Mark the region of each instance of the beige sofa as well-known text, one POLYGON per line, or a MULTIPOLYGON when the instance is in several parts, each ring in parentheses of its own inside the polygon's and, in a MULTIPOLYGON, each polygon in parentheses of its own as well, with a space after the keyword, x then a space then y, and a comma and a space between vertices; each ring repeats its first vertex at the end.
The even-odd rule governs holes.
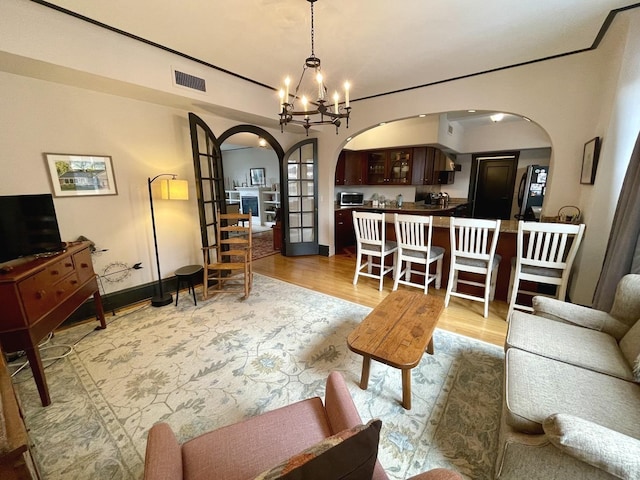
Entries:
POLYGON ((544 297, 534 297, 534 315, 515 311, 510 320, 506 340, 504 400, 496 473, 498 479, 640 479, 640 275, 627 275, 619 283, 611 312, 602 312, 544 297))
MULTIPOLYGON (((303 474, 292 472, 282 478, 320 478, 327 480, 334 478, 388 480, 387 476, 376 458, 379 427, 378 422, 368 424, 356 434, 335 445, 336 434, 344 436, 344 432, 355 430, 362 422, 343 378, 339 373, 333 372, 328 376, 324 404, 319 397, 308 399, 199 436, 180 445, 170 427, 164 422, 153 426, 148 435, 144 480, 202 480, 206 479, 227 480, 249 480, 282 463, 310 469, 303 474), (299 466, 296 461, 314 456, 308 463, 299 466), (336 469, 343 473, 335 474, 336 469), (326 440, 331 436, 332 442, 326 440)), ((436 469, 413 477, 414 480, 461 480, 462 476, 450 470, 436 469)), ((258 477, 267 479, 280 478, 280 473, 271 472, 258 477)))

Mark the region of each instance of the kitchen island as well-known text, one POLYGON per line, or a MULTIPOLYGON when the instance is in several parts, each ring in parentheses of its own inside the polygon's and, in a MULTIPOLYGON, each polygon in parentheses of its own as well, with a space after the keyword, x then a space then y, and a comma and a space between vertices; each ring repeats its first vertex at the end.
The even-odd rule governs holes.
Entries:
MULTIPOLYGON (((353 252, 355 241, 355 234, 352 221, 352 210, 365 211, 384 212, 386 221, 386 238, 395 241, 394 213, 433 216, 433 230, 432 245, 444 247, 445 251, 443 262, 442 281, 443 289, 447 285, 450 262, 450 218, 455 215, 456 209, 460 209, 460 205, 468 205, 468 203, 463 203, 450 202, 448 206, 415 204, 411 203, 404 204, 402 208, 394 207, 374 207, 370 205, 343 207, 336 206, 336 223, 335 227, 336 243, 336 253, 347 251, 353 252)), ((518 220, 502 220, 497 248, 496 252, 502 257, 498 272, 495 298, 507 302, 511 265, 511 258, 515 257, 518 226, 518 220)), ((466 285, 460 285, 460 288, 471 289, 476 288, 466 285)), ((535 285, 527 285, 528 289, 535 289, 535 285)))

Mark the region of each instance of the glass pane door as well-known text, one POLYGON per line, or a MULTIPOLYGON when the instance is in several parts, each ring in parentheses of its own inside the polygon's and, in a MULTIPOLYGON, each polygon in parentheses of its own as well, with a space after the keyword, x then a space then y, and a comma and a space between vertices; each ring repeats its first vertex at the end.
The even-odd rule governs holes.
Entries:
POLYGON ((297 144, 285 154, 283 178, 286 178, 286 197, 287 211, 284 219, 285 237, 285 255, 291 256, 300 255, 318 254, 319 249, 318 245, 317 184, 317 139, 309 139, 297 144))

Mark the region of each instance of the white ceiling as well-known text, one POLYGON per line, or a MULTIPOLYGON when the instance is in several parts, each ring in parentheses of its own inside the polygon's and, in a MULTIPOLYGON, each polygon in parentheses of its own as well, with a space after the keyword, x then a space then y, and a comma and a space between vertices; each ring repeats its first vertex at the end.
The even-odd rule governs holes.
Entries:
MULTIPOLYGON (((569 53, 592 47, 610 11, 635 4, 624 0, 398 0, 317 0, 314 5, 315 54, 322 59, 323 72, 330 92, 341 87, 344 79, 352 83, 351 98, 355 100, 569 53)), ((310 3, 306 0, 186 0, 182 1, 130 0, 93 1, 79 0, 49 0, 49 3, 211 64, 270 87, 279 88, 286 74, 298 79, 305 58, 310 55, 310 3)))

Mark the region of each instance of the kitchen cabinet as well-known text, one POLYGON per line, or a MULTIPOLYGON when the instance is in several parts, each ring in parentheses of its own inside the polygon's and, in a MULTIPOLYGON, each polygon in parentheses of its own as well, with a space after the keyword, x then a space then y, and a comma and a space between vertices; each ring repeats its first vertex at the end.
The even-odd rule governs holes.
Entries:
POLYGON ((394 149, 366 152, 367 185, 409 185, 412 180, 412 160, 413 153, 411 148, 405 149, 394 149))
POLYGON ((415 147, 413 150, 413 166, 412 185, 433 185, 438 184, 438 169, 441 163, 436 163, 436 160, 440 161, 441 156, 438 152, 442 153, 440 150, 433 147, 415 147))
POLYGON ((336 168, 335 185, 361 185, 365 184, 365 171, 363 159, 364 153, 360 151, 355 151, 343 150, 340 154, 336 168))
POLYGON ((347 247, 355 245, 356 242, 352 214, 353 209, 340 209, 335 211, 334 241, 336 252, 339 252, 347 247))

